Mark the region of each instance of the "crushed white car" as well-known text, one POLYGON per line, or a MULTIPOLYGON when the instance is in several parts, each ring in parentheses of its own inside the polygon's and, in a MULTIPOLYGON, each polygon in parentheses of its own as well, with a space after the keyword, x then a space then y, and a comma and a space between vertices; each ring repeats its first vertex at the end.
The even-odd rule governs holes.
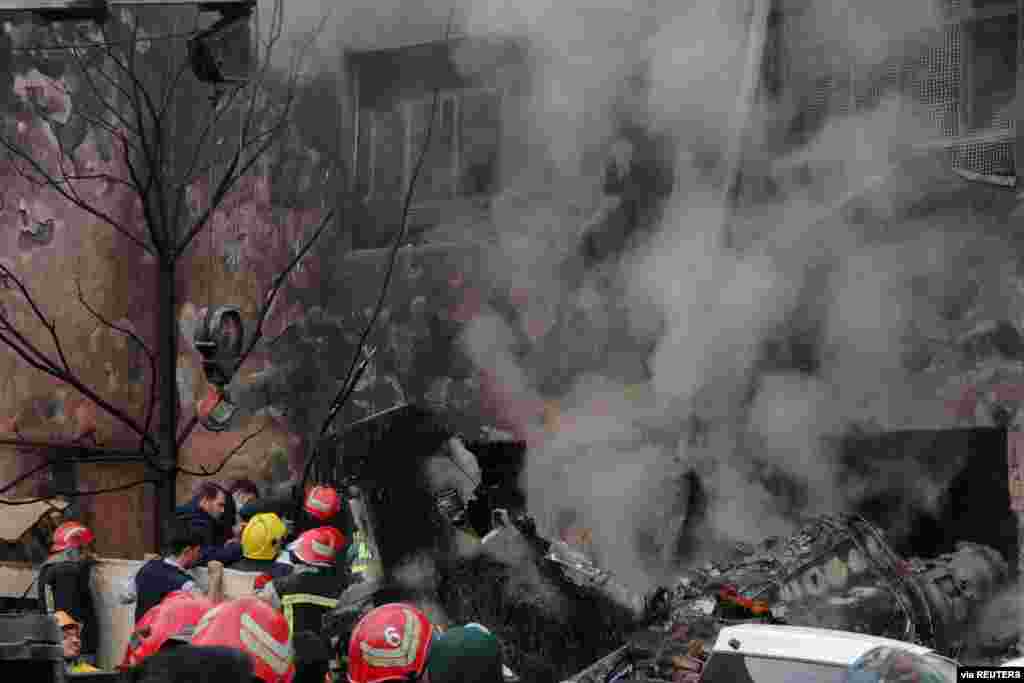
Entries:
POLYGON ((898 648, 925 658, 951 681, 956 681, 956 662, 919 645, 852 632, 804 627, 756 624, 743 624, 723 628, 719 634, 703 672, 702 683, 843 683, 847 668, 868 652, 878 647, 898 648))

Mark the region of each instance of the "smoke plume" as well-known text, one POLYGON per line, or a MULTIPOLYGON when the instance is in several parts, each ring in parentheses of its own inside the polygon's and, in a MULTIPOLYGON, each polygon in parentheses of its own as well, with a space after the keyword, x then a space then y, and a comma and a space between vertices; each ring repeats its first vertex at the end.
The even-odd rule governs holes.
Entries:
MULTIPOLYGON (((864 72, 927 47, 940 25, 934 0, 815 3, 808 11, 784 6, 784 51, 774 51, 767 13, 759 0, 617 3, 576 0, 532 0, 514 5, 488 0, 442 6, 387 0, 335 7, 321 43, 323 64, 333 64, 345 48, 388 47, 440 39, 451 15, 456 33, 510 36, 528 41, 529 93, 503 102, 503 125, 515 132, 513 149, 502 150, 501 193, 490 203, 501 255, 491 266, 494 283, 522 294, 519 322, 488 311, 469 324, 461 341, 476 364, 498 380, 511 405, 532 406, 557 398, 559 431, 531 448, 523 483, 532 510, 554 534, 568 511, 593 533, 594 552, 603 564, 639 589, 661 579, 687 495, 678 478, 696 470, 709 490, 705 537, 734 542, 789 532, 799 515, 842 511, 874 491, 871 482, 839 487, 840 463, 820 439, 866 423, 888 428, 944 425, 948 420, 934 386, 910 369, 921 339, 933 334, 949 293, 959 288, 950 266, 968 242, 960 216, 938 212, 910 219, 908 209, 946 186, 949 170, 922 151, 937 135, 933 119, 910 96, 883 96, 867 108, 825 122, 803 143, 783 143, 791 122, 822 76, 864 72), (637 168, 659 154, 671 156, 672 177, 647 234, 635 238, 622 257, 584 271, 578 253, 594 226, 613 219, 622 204, 600 192, 605 161, 613 157, 619 169, 637 168), (787 64, 782 94, 744 92, 752 71, 773 60, 787 64), (743 191, 740 211, 727 216, 724 199, 734 170, 777 190, 762 197, 743 191), (534 344, 524 353, 519 340, 524 336, 534 344)), ((313 23, 331 2, 289 2, 289 30, 313 23)), ((469 46, 454 55, 459 69, 474 74, 486 57, 469 46)), ((524 428, 540 428, 542 419, 535 409, 510 410, 524 428)), ((976 249, 992 256, 998 244, 976 249)))
MULTIPOLYGON (((942 423, 945 415, 913 414, 915 391, 906 360, 915 326, 934 312, 914 283, 940 280, 958 241, 946 234, 941 216, 915 222, 904 211, 934 190, 936 169, 919 152, 936 136, 934 124, 911 98, 883 97, 873 108, 827 122, 811 140, 780 159, 770 135, 798 104, 762 96, 744 121, 742 84, 750 64, 748 40, 763 40, 764 32, 751 31, 748 3, 642 3, 642 9, 581 2, 535 3, 515 7, 475 2, 466 17, 470 32, 524 35, 531 41, 533 96, 523 105, 532 126, 529 137, 557 178, 575 177, 565 190, 565 202, 593 192, 600 178, 588 158, 614 156, 617 135, 623 123, 668 138, 675 151, 675 186, 654 235, 619 260, 573 282, 508 268, 495 276, 529 290, 533 299, 555 301, 574 310, 586 332, 558 328, 540 352, 514 354, 511 333, 493 318, 478 320, 463 338, 472 356, 526 401, 551 396, 541 388, 552 368, 603 345, 585 380, 559 393, 561 432, 532 450, 524 480, 532 509, 553 521, 568 507, 591 529, 600 561, 633 585, 649 585, 664 568, 653 561, 679 508, 674 480, 686 469, 695 469, 711 489, 707 536, 744 541, 789 532, 798 515, 844 511, 867 491, 839 489, 836 455, 820 445, 822 436, 840 434, 851 425, 872 422, 889 427, 942 423), (743 169, 761 172, 782 188, 782 198, 758 201, 732 218, 723 213, 723 188, 740 128, 747 129, 743 169), (813 350, 812 368, 765 366, 765 342, 791 337, 804 330, 813 350), (707 426, 706 442, 686 436, 691 411, 707 426), (643 401, 624 397, 646 378, 643 401), (659 430, 676 438, 652 439, 652 421, 659 430), (779 479, 795 483, 800 495, 778 485, 779 479), (638 339, 653 350, 637 358, 638 339)), ((806 39, 793 44, 829 45, 834 63, 794 79, 814 78, 846 62, 867 68, 920 48, 939 26, 934 3, 922 0, 907 5, 877 2, 853 10, 835 2, 817 6, 786 26, 806 39)), ((544 226, 519 226, 516 263, 547 264, 554 254, 544 226)), ((586 230, 565 223, 555 226, 563 234, 578 235, 586 230)), ((789 63, 797 70, 804 64, 796 54, 789 63)), ((557 252, 568 258, 578 243, 557 252)))

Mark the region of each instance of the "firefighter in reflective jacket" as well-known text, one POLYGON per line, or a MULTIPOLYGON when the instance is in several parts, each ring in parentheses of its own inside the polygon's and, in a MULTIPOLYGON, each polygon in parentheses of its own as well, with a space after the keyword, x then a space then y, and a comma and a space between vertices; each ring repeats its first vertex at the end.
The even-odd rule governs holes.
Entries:
POLYGON ((291 553, 294 566, 294 572, 288 576, 276 578, 261 589, 257 595, 283 613, 288 623, 291 635, 301 631, 310 631, 320 634, 323 629, 322 619, 325 614, 336 607, 344 582, 335 570, 335 561, 339 548, 343 546, 344 539, 337 530, 331 527, 321 527, 304 532, 297 540, 291 553))
POLYGON ((354 495, 349 501, 350 508, 354 523, 353 541, 348 547, 344 563, 348 568, 349 575, 347 583, 359 583, 379 575, 379 563, 376 558, 368 536, 365 530, 366 526, 361 501, 354 495))

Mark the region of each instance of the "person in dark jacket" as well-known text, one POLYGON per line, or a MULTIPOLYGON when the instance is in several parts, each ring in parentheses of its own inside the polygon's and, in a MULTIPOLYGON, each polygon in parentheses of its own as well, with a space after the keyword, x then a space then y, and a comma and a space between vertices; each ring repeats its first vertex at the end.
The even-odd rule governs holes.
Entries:
POLYGON ((255 501, 259 496, 259 488, 253 481, 244 478, 234 481, 228 489, 228 492, 234 501, 236 507, 239 511, 249 503, 255 501))
POLYGON ((55 530, 49 557, 39 570, 37 585, 40 604, 46 612, 64 611, 82 625, 81 657, 87 662, 94 663, 98 647, 98 620, 90 586, 91 572, 96 563, 91 549, 95 538, 92 531, 79 522, 70 521, 62 524, 55 530))
POLYGON ((330 651, 318 633, 309 631, 301 631, 293 635, 294 660, 296 668, 296 673, 292 683, 323 683, 329 671, 330 659, 330 651))
POLYGON ((306 630, 320 633, 323 628, 323 616, 337 606, 338 598, 345 587, 343 580, 335 571, 335 558, 342 541, 330 527, 323 527, 305 532, 297 540, 291 553, 294 570, 291 574, 280 578, 275 578, 261 589, 258 596, 283 613, 289 625, 291 635, 306 630))
POLYGON ((236 539, 240 541, 241 534, 247 520, 242 518, 241 512, 246 505, 256 500, 260 495, 259 489, 253 481, 244 478, 234 481, 228 489, 229 496, 234 504, 235 510, 232 532, 232 538, 236 539))
POLYGON ((176 591, 185 591, 204 592, 188 570, 195 566, 200 556, 203 539, 196 529, 183 520, 175 518, 167 532, 166 554, 164 558, 150 560, 143 565, 134 578, 135 607, 135 622, 139 621, 148 610, 158 604, 169 594, 176 591))
POLYGON ((213 482, 202 482, 197 489, 196 494, 190 502, 178 507, 175 512, 176 518, 188 524, 201 537, 201 552, 196 565, 201 566, 215 560, 227 565, 242 559, 242 550, 240 545, 231 541, 231 529, 235 515, 233 499, 219 486, 213 482))
POLYGON ((238 514, 245 523, 258 513, 273 513, 289 523, 291 538, 295 538, 306 531, 323 526, 332 526, 339 530, 346 538, 350 538, 352 533, 352 522, 350 513, 342 495, 333 487, 322 485, 311 486, 301 497, 297 497, 296 484, 292 483, 276 494, 253 500, 242 507, 238 514))
POLYGON ((252 683, 259 680, 254 677, 252 659, 240 650, 224 647, 204 647, 184 645, 165 652, 161 652, 149 658, 139 667, 125 673, 123 679, 124 683, 180 683, 185 680, 194 683, 252 683))

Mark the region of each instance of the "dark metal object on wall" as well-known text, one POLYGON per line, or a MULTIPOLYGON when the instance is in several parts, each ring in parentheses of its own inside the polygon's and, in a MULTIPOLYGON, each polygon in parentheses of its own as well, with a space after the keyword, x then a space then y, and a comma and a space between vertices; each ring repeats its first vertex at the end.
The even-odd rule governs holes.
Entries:
POLYGON ((229 384, 237 368, 237 363, 242 351, 245 334, 245 329, 238 306, 224 306, 210 307, 195 334, 194 345, 203 357, 203 370, 208 381, 215 386, 223 387, 229 384))

